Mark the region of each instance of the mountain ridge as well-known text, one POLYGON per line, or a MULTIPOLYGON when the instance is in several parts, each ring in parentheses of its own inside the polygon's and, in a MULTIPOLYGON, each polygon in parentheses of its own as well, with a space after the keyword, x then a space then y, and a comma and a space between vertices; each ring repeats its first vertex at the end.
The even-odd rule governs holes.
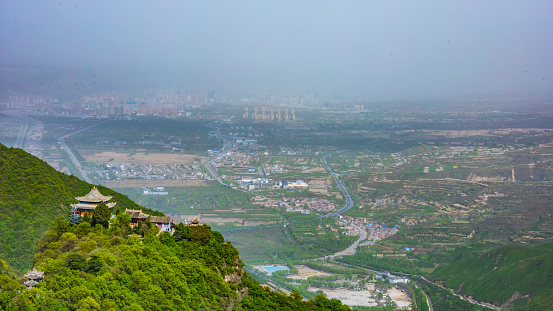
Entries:
MULTIPOLYGON (((9 199, 9 204, 0 205, 0 213, 3 217, 0 228, 0 310, 238 310, 352 310, 336 299, 330 299, 318 294, 314 300, 303 301, 299 292, 295 291, 288 295, 273 292, 251 279, 243 269, 238 250, 220 234, 206 225, 195 226, 177 225, 173 236, 168 232, 159 232, 159 228, 146 221, 137 232, 130 227, 131 216, 124 212, 111 219, 108 229, 99 224, 93 227, 88 221, 72 224, 69 219, 69 205, 74 198, 89 191, 92 185, 58 172, 39 159, 21 150, 0 145, 0 180, 2 195, 9 199), (23 263, 30 255, 35 268, 44 273, 44 279, 31 289, 23 285, 24 280, 8 263, 15 262, 20 270, 31 268, 23 263), (47 217, 54 218, 44 227, 47 217), (24 253, 21 245, 28 248, 24 253)), ((104 195, 113 195, 119 209, 141 207, 124 196, 108 188, 98 187, 104 195)))

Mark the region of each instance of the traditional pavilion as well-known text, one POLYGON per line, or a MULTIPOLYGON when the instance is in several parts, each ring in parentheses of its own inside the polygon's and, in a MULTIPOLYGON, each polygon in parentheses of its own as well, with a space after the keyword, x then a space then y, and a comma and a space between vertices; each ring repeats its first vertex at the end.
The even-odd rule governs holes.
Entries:
POLYGON ((139 223, 140 222, 144 222, 150 215, 143 213, 142 210, 134 210, 126 209, 125 212, 131 216, 131 221, 130 226, 133 227, 139 223))
POLYGON ((196 214, 192 220, 190 220, 190 224, 188 225, 193 226, 198 226, 200 225, 200 221, 197 217, 197 216, 196 214))
POLYGON ((38 281, 39 281, 43 280, 44 276, 44 272, 40 271, 37 271, 35 267, 33 270, 26 272, 28 273, 23 276, 29 280, 23 283, 30 289, 39 284, 38 281))
POLYGON ((84 216, 86 214, 90 217, 94 211, 96 207, 99 203, 104 202, 110 209, 116 205, 116 203, 107 203, 113 196, 105 196, 100 193, 98 189, 94 186, 90 192, 86 196, 74 198, 80 202, 76 204, 72 204, 73 209, 74 213, 80 216, 84 216))

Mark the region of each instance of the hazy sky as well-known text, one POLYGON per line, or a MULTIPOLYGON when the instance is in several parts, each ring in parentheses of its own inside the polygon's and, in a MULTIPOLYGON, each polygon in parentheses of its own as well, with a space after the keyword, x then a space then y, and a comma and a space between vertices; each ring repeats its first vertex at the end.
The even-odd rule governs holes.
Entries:
POLYGON ((252 90, 338 92, 373 98, 399 98, 552 91, 553 81, 553 1, 486 1, 266 1, 154 1, 92 0, 86 1, 0 0, 0 63, 76 66, 101 70, 117 68, 166 72, 170 76, 176 73, 198 88, 238 87, 252 90))

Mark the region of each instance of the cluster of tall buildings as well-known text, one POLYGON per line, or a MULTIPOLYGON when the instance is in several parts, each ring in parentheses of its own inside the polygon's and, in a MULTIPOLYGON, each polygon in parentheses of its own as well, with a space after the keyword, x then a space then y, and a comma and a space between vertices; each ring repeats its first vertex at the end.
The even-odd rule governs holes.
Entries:
POLYGON ((11 95, 6 102, 0 102, 0 108, 11 109, 39 108, 47 104, 55 102, 51 99, 50 99, 37 95, 11 95))
POLYGON ((96 111, 98 115, 103 115, 107 116, 114 115, 132 114, 143 115, 156 115, 171 116, 184 115, 186 111, 205 103, 203 96, 197 92, 190 93, 185 91, 165 90, 147 90, 140 94, 119 94, 115 96, 91 96, 82 98, 81 105, 96 111))
POLYGON ((281 109, 280 107, 276 108, 272 107, 268 108, 263 106, 259 111, 257 106, 253 107, 253 111, 249 111, 249 107, 246 106, 243 116, 244 119, 249 119, 269 121, 293 121, 296 119, 295 114, 295 108, 288 109, 288 108, 281 109))

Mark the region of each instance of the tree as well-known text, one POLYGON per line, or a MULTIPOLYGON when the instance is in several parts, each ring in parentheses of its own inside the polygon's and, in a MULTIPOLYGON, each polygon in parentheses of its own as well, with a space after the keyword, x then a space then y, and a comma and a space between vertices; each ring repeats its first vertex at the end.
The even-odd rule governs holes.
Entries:
POLYGON ((61 216, 56 217, 51 223, 51 227, 53 232, 57 233, 58 237, 59 236, 63 235, 63 233, 67 232, 69 228, 69 224, 65 217, 60 215, 61 216))
POLYGON ((100 271, 103 266, 103 262, 102 261, 97 255, 92 255, 87 264, 86 271, 87 272, 92 274, 96 274, 100 271))
POLYGON ((141 221, 136 225, 134 226, 133 231, 134 233, 144 237, 149 230, 150 228, 146 222, 141 221))
POLYGON ((119 213, 116 217, 110 220, 110 228, 113 230, 121 229, 128 234, 129 233, 131 229, 129 224, 132 220, 131 216, 129 214, 122 212, 124 213, 119 213))
POLYGON ((184 224, 180 223, 175 227, 175 230, 173 234, 173 239, 174 237, 175 241, 188 240, 188 241, 192 239, 192 231, 191 231, 189 226, 185 226, 184 224))
POLYGON ((93 214, 92 218, 92 222, 91 224, 93 228, 96 224, 98 224, 102 225, 105 229, 109 227, 109 221, 111 217, 112 214, 110 210, 107 205, 103 202, 100 202, 96 207, 93 214))
POLYGON ((290 293, 290 297, 294 299, 295 300, 302 300, 302 298, 301 294, 298 290, 294 290, 290 293))
POLYGON ((205 224, 201 226, 193 226, 189 227, 192 232, 192 242, 199 243, 200 245, 204 245, 208 243, 211 237, 211 230, 209 226, 205 224))
POLYGON ((65 263, 67 267, 73 270, 85 271, 87 267, 87 265, 86 258, 82 255, 78 253, 70 253, 65 259, 65 263))
POLYGON ((77 214, 73 213, 71 213, 69 218, 71 226, 76 225, 77 225, 81 223, 82 222, 82 218, 77 214))

